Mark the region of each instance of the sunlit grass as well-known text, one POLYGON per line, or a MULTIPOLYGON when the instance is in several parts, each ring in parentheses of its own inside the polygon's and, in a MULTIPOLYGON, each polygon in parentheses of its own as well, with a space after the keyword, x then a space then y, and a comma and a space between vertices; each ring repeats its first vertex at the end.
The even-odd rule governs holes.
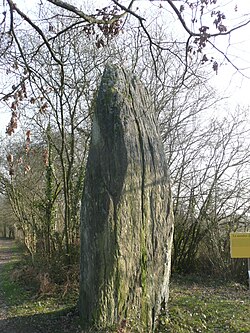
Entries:
MULTIPOLYGON (((184 277, 178 276, 171 279, 170 292, 170 297, 168 307, 168 312, 161 315, 158 333, 190 333, 194 332, 219 333, 250 333, 250 294, 247 285, 243 286, 237 283, 218 280, 212 278, 206 279, 195 276, 184 277)), ((50 296, 37 293, 27 280, 26 286, 13 279, 13 272, 18 266, 21 267, 16 258, 15 261, 6 262, 1 269, 0 274, 1 288, 4 294, 4 300, 8 307, 8 317, 12 318, 16 317, 23 318, 42 315, 58 318, 63 313, 68 313, 70 309, 74 308, 77 301, 77 294, 69 294, 65 297, 55 291, 50 296)), ((18 258, 18 254, 20 250, 17 245, 14 257, 18 258)), ((41 318, 37 317, 37 325, 40 324, 41 318)), ((117 332, 111 330, 105 333, 117 332)), ((10 250, 7 246, 5 250, 10 250)), ((55 329, 54 333, 58 333, 55 329)))
POLYGON ((250 333, 250 294, 246 287, 233 283, 221 283, 221 281, 214 281, 192 282, 192 280, 186 280, 184 278, 172 281, 171 286, 168 314, 162 314, 160 326, 158 333, 165 333, 169 332, 174 333, 187 333, 196 332, 221 333, 225 332, 236 333, 241 332, 250 333))
POLYGON ((14 256, 4 264, 0 271, 1 287, 4 296, 4 300, 8 308, 8 317, 15 317, 28 316, 36 314, 43 314, 62 311, 72 308, 76 303, 76 295, 67 295, 67 297, 62 297, 61 294, 56 295, 56 293, 51 296, 46 295, 42 297, 42 296, 37 294, 27 280, 26 286, 22 283, 17 282, 13 277, 13 271, 20 266, 19 262, 21 257, 17 254, 20 252, 20 248, 14 245, 14 248, 17 255, 14 256))

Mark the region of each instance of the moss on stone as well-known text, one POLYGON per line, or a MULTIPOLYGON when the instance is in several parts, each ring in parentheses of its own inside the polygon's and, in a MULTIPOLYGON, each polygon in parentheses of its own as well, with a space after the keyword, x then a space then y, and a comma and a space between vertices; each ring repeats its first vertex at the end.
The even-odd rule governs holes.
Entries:
POLYGON ((171 232, 172 220, 170 214, 166 216, 166 209, 169 199, 169 183, 166 178, 164 154, 159 133, 155 125, 153 110, 148 107, 148 98, 142 86, 138 86, 136 81, 119 68, 113 67, 105 70, 97 99, 94 121, 98 125, 92 136, 85 180, 85 187, 82 204, 81 224, 81 268, 80 313, 82 319, 90 328, 93 324, 99 328, 118 327, 124 319, 127 323, 127 328, 131 328, 131 332, 148 333, 154 330, 152 322, 159 312, 161 301, 167 289, 168 272, 165 268, 166 260, 167 245, 171 232), (148 146, 151 139, 154 143, 154 148, 148 146), (156 268, 158 274, 153 274, 156 268))

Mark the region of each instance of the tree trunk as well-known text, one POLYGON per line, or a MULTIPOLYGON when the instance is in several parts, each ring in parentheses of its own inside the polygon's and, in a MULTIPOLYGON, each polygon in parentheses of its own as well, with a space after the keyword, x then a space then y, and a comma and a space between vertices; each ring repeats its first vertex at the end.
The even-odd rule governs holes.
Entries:
POLYGON ((81 259, 80 306, 81 323, 84 328, 101 328, 125 326, 132 332, 153 332, 162 305, 167 301, 173 227, 173 218, 171 197, 165 155, 158 129, 152 104, 143 85, 121 68, 114 66, 107 66, 104 72, 97 99, 93 122, 92 135, 87 167, 81 214, 81 259))

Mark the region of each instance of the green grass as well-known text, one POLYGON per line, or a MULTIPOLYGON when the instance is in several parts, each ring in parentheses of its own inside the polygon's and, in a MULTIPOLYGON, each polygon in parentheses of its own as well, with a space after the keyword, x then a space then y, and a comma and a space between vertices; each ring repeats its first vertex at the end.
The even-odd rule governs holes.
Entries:
MULTIPOLYGON (((79 322, 79 318, 76 309, 76 304, 77 298, 76 292, 67 294, 64 298, 61 291, 58 294, 56 289, 51 296, 39 294, 32 284, 32 277, 26 276, 25 284, 16 277, 20 270, 25 270, 24 263, 20 260, 23 249, 13 243, 7 244, 0 248, 2 257, 5 257, 0 270, 0 284, 1 298, 7 306, 6 311, 6 315, 8 326, 14 331, 17 329, 23 332, 33 332, 37 331, 47 333, 80 333, 79 322)), ((28 270, 28 274, 33 272, 28 270)))
MULTIPOLYGON (((160 318, 160 324, 157 333, 190 333, 194 332, 215 333, 231 333, 250 332, 250 292, 247 286, 243 286, 237 283, 211 279, 206 279, 195 276, 182 277, 176 276, 171 279, 170 290, 170 297, 168 307, 168 313, 162 314, 160 318)), ((5 301, 8 306, 8 317, 11 318, 17 317, 22 318, 37 318, 37 325, 48 322, 48 327, 54 322, 54 318, 61 318, 62 313, 68 313, 76 305, 77 295, 69 296, 64 298, 55 293, 50 297, 38 297, 32 288, 28 288, 12 279, 12 271, 19 265, 17 260, 19 251, 17 246, 15 250, 14 260, 4 265, 0 272, 0 279, 5 301)), ((65 332, 75 333, 78 325, 78 319, 77 317, 72 325, 73 329, 65 332)), ((53 333, 62 332, 60 327, 54 329, 53 333)))
POLYGON ((6 305, 8 306, 8 317, 30 316, 36 314, 43 314, 55 312, 67 311, 75 306, 77 299, 77 295, 67 295, 67 297, 62 297, 61 293, 42 297, 37 294, 27 280, 26 287, 25 285, 16 281, 13 277, 13 271, 21 267, 22 263, 20 259, 23 249, 14 243, 10 249, 8 246, 1 247, 0 251, 10 251, 14 254, 11 259, 2 266, 0 273, 1 287, 6 305))
POLYGON ((8 306, 8 311, 9 317, 18 316, 27 316, 35 314, 58 312, 59 311, 65 311, 71 308, 75 305, 76 301, 75 297, 66 297, 62 298, 58 293, 58 295, 39 297, 32 290, 28 290, 22 285, 17 282, 12 280, 12 273, 14 269, 17 265, 17 262, 6 263, 1 273, 1 285, 4 295, 5 302, 8 306))
POLYGON ((16 267, 17 263, 16 261, 12 261, 10 262, 5 264, 1 271, 0 278, 1 276, 1 288, 3 292, 5 301, 11 308, 12 305, 16 305, 19 303, 23 303, 29 296, 27 292, 16 283, 11 280, 11 274, 14 268, 16 267))
POLYGON ((233 333, 243 332, 250 333, 250 293, 247 288, 238 284, 230 282, 198 279, 194 277, 188 278, 179 278, 172 279, 170 290, 170 298, 168 308, 168 315, 162 315, 161 318, 158 333, 168 333, 166 332, 179 333, 204 332, 211 333, 224 333, 228 332, 233 333))

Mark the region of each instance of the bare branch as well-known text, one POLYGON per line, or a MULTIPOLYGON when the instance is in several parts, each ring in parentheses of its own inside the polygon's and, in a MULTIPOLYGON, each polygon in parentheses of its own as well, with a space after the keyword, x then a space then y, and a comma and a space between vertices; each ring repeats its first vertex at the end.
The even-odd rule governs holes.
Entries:
POLYGON ((116 0, 112 0, 113 4, 114 3, 123 10, 128 13, 132 15, 138 19, 138 20, 142 21, 144 20, 145 22, 145 19, 139 15, 137 14, 133 11, 131 9, 134 2, 134 0, 131 1, 128 7, 126 7, 121 4, 116 0))
POLYGON ((83 12, 76 7, 66 2, 59 0, 46 0, 51 3, 53 3, 52 4, 67 10, 74 13, 75 14, 79 17, 80 17, 90 24, 112 24, 117 21, 125 15, 127 14, 127 11, 124 12, 119 15, 113 15, 113 17, 112 18, 108 20, 98 19, 93 15, 88 15, 83 12))
MULTIPOLYGON (((194 37, 198 37, 202 35, 202 33, 198 32, 193 32, 193 31, 189 29, 178 8, 174 5, 173 0, 165 0, 170 6, 173 10, 181 23, 183 27, 190 36, 194 37)), ((250 20, 247 21, 227 31, 223 32, 216 33, 212 34, 208 34, 208 38, 209 37, 225 36, 231 34, 232 32, 241 28, 249 24, 250 22, 250 20)), ((155 0, 149 0, 152 2, 155 0)))
POLYGON ((223 55, 223 56, 228 62, 229 63, 233 66, 236 70, 237 71, 243 76, 249 79, 250 79, 250 77, 247 76, 234 64, 226 54, 217 47, 216 47, 214 43, 212 43, 209 39, 208 42, 215 50, 223 55))
MULTIPOLYGON (((61 61, 56 57, 46 37, 41 29, 25 14, 14 4, 12 0, 7 0, 9 4, 11 12, 13 13, 14 10, 32 27, 42 38, 50 53, 52 57, 58 64, 62 65, 61 61)), ((14 31, 14 27, 12 27, 13 32, 14 31)))

